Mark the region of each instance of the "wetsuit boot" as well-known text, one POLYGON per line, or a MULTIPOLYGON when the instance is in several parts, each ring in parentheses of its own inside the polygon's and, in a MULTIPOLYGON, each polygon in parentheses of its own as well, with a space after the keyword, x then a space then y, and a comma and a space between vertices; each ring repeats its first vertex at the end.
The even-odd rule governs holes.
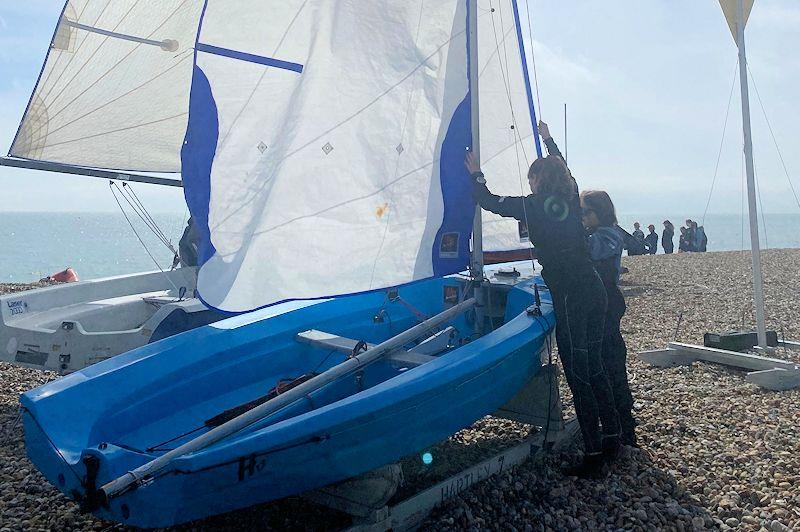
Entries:
POLYGON ((582 462, 575 466, 568 468, 564 471, 565 475, 570 476, 574 476, 585 479, 600 479, 606 476, 607 473, 606 464, 602 453, 593 453, 591 454, 585 454, 582 462))
POLYGON ((629 413, 626 415, 621 415, 620 418, 622 428, 620 436, 620 440, 621 444, 637 448, 639 447, 635 432, 636 423, 633 417, 629 413))
POLYGON ((606 464, 612 464, 616 459, 618 457, 621 446, 619 435, 610 435, 612 436, 603 435, 602 442, 602 455, 606 464))

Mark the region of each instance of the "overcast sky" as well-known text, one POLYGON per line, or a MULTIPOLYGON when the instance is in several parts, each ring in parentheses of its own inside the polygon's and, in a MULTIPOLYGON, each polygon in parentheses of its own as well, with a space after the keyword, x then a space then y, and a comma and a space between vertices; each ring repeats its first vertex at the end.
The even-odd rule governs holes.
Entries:
MULTIPOLYGON (((536 60, 543 116, 557 139, 563 145, 563 104, 568 103, 569 130, 568 149, 570 166, 583 188, 604 188, 610 192, 621 213, 673 213, 677 216, 700 217, 706 204, 720 144, 727 103, 736 66, 736 48, 716 0, 528 0, 532 6, 536 60)), ((747 28, 749 64, 790 174, 800 193, 800 105, 800 3, 796 0, 757 0, 747 28)), ((8 149, 36 79, 63 2, 59 0, 0 0, 0 153, 8 149)), ((104 180, 0 168, 0 211, 113 211, 117 208, 104 180)), ((788 185, 754 91, 750 88, 756 163, 766 212, 800 212, 788 185)), ((741 121, 737 81, 716 187, 709 212, 740 213, 742 192, 741 121)), ((152 211, 183 211, 181 191, 138 184, 139 194, 152 211)))

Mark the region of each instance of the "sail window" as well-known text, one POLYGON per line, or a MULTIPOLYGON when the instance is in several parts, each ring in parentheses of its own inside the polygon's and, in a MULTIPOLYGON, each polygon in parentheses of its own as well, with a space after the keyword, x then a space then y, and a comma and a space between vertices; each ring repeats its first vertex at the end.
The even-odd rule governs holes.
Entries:
POLYGON ((51 45, 53 49, 69 52, 74 52, 76 39, 74 30, 70 23, 77 18, 76 12, 72 3, 68 2, 65 7, 55 35, 51 45))

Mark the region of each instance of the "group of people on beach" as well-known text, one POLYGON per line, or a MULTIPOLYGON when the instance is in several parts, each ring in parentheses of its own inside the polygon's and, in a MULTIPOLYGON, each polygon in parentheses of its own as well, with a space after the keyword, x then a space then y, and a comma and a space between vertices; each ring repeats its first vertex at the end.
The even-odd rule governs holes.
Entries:
POLYGON ((539 131, 549 154, 534 161, 527 172, 531 194, 523 197, 501 197, 491 193, 478 163, 471 152, 467 153, 466 164, 473 183, 473 196, 482 208, 505 217, 514 218, 525 225, 542 267, 542 275, 550 292, 556 318, 556 343, 566 379, 571 390, 584 445, 584 461, 569 470, 568 474, 585 478, 600 478, 606 474, 608 465, 615 460, 622 444, 636 446, 635 423, 632 413, 633 401, 628 382, 626 369, 627 349, 619 326, 626 309, 625 300, 618 285, 624 240, 618 228, 614 204, 605 190, 580 191, 545 123, 539 122, 539 131))
MULTIPOLYGON (((638 220, 634 224, 634 231, 630 234, 626 234, 626 248, 629 256, 650 254, 655 255, 658 249, 659 237, 653 224, 648 225, 649 234, 645 235, 638 220)), ((690 219, 686 219, 685 226, 680 227, 680 232, 678 252, 706 252, 708 240, 703 226, 690 219)), ((674 240, 675 228, 670 220, 663 220, 663 228, 661 236, 661 245, 665 254, 672 254, 674 250, 674 240)))

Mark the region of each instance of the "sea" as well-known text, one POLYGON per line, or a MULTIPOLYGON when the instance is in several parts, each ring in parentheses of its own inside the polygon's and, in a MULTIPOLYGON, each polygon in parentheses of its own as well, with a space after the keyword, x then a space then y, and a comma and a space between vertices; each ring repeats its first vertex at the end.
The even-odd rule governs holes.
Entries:
MULTIPOLYGON (((143 222, 135 216, 128 221, 121 213, 66 213, 0 212, 0 283, 24 283, 33 282, 69 267, 73 268, 81 279, 88 279, 169 268, 174 254, 143 222)), ((746 218, 732 214, 708 214, 703 222, 708 238, 708 251, 740 250, 749 247, 749 227, 746 218)), ((800 214, 765 214, 761 221, 761 248, 800 248, 800 214)), ((167 241, 176 248, 186 223, 186 213, 153 213, 153 220, 167 241)), ((685 222, 685 216, 671 214, 634 213, 619 215, 620 225, 629 231, 633 231, 633 223, 639 220, 646 234, 646 226, 652 223, 660 234, 663 220, 670 219, 677 228, 685 222)), ((677 249, 677 234, 674 243, 677 249)))

